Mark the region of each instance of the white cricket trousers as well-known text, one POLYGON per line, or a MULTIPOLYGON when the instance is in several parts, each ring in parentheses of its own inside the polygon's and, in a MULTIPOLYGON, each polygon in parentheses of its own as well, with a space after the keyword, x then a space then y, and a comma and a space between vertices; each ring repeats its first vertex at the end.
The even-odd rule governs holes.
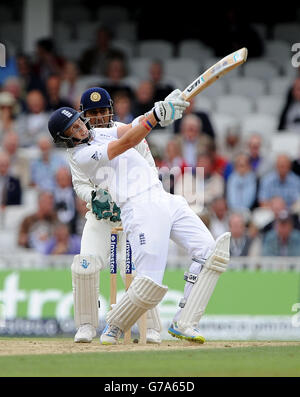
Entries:
POLYGON ((149 277, 161 286, 167 261, 169 242, 170 237, 176 243, 186 249, 188 254, 191 258, 195 257, 199 259, 207 259, 213 251, 215 247, 215 241, 210 232, 199 217, 192 210, 183 196, 172 195, 164 191, 160 185, 156 185, 149 190, 129 199, 121 208, 121 217, 123 226, 131 245, 137 273, 137 275, 149 277))

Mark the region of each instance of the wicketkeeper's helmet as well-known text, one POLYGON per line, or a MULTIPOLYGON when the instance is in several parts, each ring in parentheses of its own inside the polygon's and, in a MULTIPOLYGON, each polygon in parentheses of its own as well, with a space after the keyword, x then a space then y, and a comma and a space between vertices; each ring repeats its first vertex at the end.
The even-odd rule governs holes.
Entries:
MULTIPOLYGON (((86 111, 101 108, 109 108, 109 123, 108 127, 111 127, 113 123, 112 121, 113 113, 113 102, 108 92, 104 89, 100 87, 93 87, 88 89, 82 94, 80 102, 80 110, 84 112, 84 115, 86 115, 86 111)), ((98 117, 96 123, 91 123, 92 127, 103 127, 104 121, 102 117, 98 117)))

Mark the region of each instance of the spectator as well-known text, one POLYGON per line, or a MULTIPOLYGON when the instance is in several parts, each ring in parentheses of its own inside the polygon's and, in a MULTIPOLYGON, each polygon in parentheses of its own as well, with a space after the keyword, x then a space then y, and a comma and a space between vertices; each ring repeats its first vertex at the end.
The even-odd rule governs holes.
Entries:
POLYGON ((210 156, 212 160, 212 170, 217 173, 223 177, 224 177, 226 167, 227 167, 228 162, 225 157, 223 157, 217 149, 217 146, 215 141, 211 140, 207 147, 207 152, 210 156))
POLYGON ((229 218, 229 231, 231 232, 230 249, 230 255, 233 257, 246 256, 249 254, 251 245, 251 239, 247 233, 246 224, 243 215, 240 213, 232 213, 229 218))
POLYGON ((8 92, 13 95, 16 105, 16 110, 17 116, 23 112, 27 110, 26 102, 22 96, 22 92, 21 81, 18 77, 9 77, 5 82, 2 87, 2 91, 4 92, 8 92))
POLYGON ((163 99, 171 93, 176 88, 172 81, 165 75, 164 70, 163 62, 159 60, 153 60, 150 66, 149 71, 149 79, 152 83, 154 87, 155 92, 154 97, 154 102, 163 100, 163 99))
POLYGON ((10 159, 8 154, 4 152, 0 152, 0 206, 3 207, 11 205, 20 205, 22 197, 22 191, 20 182, 18 178, 11 176, 9 171, 10 165, 10 159))
POLYGON ((286 100, 285 104, 280 115, 279 123, 278 128, 280 130, 286 130, 294 132, 300 132, 300 77, 297 77, 294 82, 292 87, 289 91, 286 100))
POLYGON ((218 238, 221 235, 229 230, 229 225, 228 218, 229 218, 227 205, 226 201, 224 197, 217 197, 212 200, 212 201, 210 205, 210 230, 214 238, 218 238))
POLYGON ((26 147, 35 145, 41 135, 45 134, 48 130, 48 124, 49 114, 46 110, 46 104, 45 99, 42 93, 37 90, 33 90, 28 93, 26 99, 28 110, 27 114, 20 116, 19 121, 19 125, 18 129, 20 137, 20 143, 22 147, 26 147))
MULTIPOLYGON (((13 78, 17 76, 17 69, 16 58, 14 54, 15 51, 14 48, 15 47, 9 48, 10 44, 6 45, 6 46, 5 67, 1 67, 0 70, 0 86, 4 87, 3 86, 8 79, 13 78)), ((4 39, 4 33, 2 33, 2 39, 4 39)), ((6 40, 3 42, 6 44, 6 40)))
POLYGON ((22 155, 19 150, 19 139, 18 135, 14 132, 10 132, 5 135, 3 141, 3 148, 5 152, 9 155, 10 159, 10 173, 12 177, 18 178, 21 182, 22 187, 28 187, 30 182, 29 162, 28 158, 22 155))
POLYGON ((259 202, 260 206, 269 206, 269 203, 272 197, 277 196, 282 197, 286 203, 289 209, 299 198, 300 194, 300 178, 291 171, 291 161, 287 155, 283 154, 277 156, 276 163, 276 169, 266 175, 261 179, 258 197, 259 202))
POLYGON ((62 75, 62 79, 60 89, 60 95, 62 99, 71 103, 74 108, 79 109, 75 105, 77 98, 81 95, 80 88, 78 82, 79 75, 79 71, 78 67, 76 63, 71 61, 67 61, 63 68, 62 75))
POLYGON ((22 222, 19 230, 18 239, 18 245, 25 248, 35 249, 34 250, 40 253, 44 253, 47 242, 53 234, 54 226, 57 220, 56 214, 54 210, 54 202, 53 195, 48 192, 43 192, 39 194, 38 201, 38 207, 37 211, 33 214, 25 217, 22 222))
POLYGON ((38 145, 40 152, 40 157, 32 161, 31 166, 31 185, 36 187, 41 190, 44 190, 53 192, 55 187, 55 175, 58 169, 66 165, 66 163, 63 157, 53 151, 53 146, 52 142, 48 136, 42 136, 38 141, 38 145))
POLYGON ((164 187, 166 191, 171 192, 169 193, 174 194, 174 185, 179 177, 184 174, 184 170, 187 165, 184 160, 181 153, 180 148, 178 141, 174 140, 168 141, 165 151, 165 155, 160 166, 159 173, 164 187))
POLYGON ((263 227, 262 231, 261 229, 260 231, 264 238, 267 232, 274 229, 277 219, 278 221, 279 214, 283 212, 283 211, 287 211, 287 207, 285 202, 282 197, 281 197, 276 196, 271 198, 269 205, 270 209, 273 213, 274 219, 263 227))
POLYGON ((133 90, 131 87, 131 83, 127 77, 128 72, 126 67, 125 60, 119 57, 115 57, 108 60, 107 64, 107 68, 105 74, 105 79, 99 85, 110 93, 111 97, 114 97, 117 92, 121 91, 125 92, 132 100, 134 96, 133 90))
POLYGON ((97 32, 96 42, 94 46, 86 50, 82 55, 80 59, 79 64, 80 70, 82 74, 96 74, 105 75, 107 67, 107 63, 109 59, 118 57, 123 59, 126 55, 118 49, 113 48, 112 43, 112 32, 108 28, 104 26, 100 26, 97 32))
MULTIPOLYGON (((249 157, 250 165, 252 170, 257 176, 258 180, 267 173, 271 171, 273 167, 273 165, 268 156, 262 153, 262 138, 260 134, 253 133, 249 138, 246 143, 246 149, 248 153, 249 157)), ((229 163, 225 171, 226 177, 225 175, 226 181, 232 172, 234 167, 233 163, 229 163)))
POLYGON ((77 235, 71 235, 68 225, 61 223, 56 223, 54 230, 54 236, 52 237, 46 242, 44 252, 47 255, 76 255, 80 253, 81 237, 77 235))
POLYGON ((114 106, 113 105, 114 111, 114 120, 125 124, 129 124, 133 121, 134 117, 131 111, 131 100, 129 96, 124 92, 120 92, 115 94, 113 98, 114 106))
POLYGON ((72 180, 71 175, 69 169, 65 167, 62 167, 57 170, 56 175, 56 185, 54 189, 54 193, 55 207, 57 214, 58 219, 61 223, 70 224, 72 223, 75 217, 76 208, 74 191, 72 185, 72 180))
POLYGON ((207 154, 203 153, 198 156, 197 167, 193 169, 187 169, 183 175, 177 179, 174 190, 175 194, 179 194, 184 196, 190 205, 209 206, 214 199, 223 195, 224 193, 224 180, 220 175, 212 171, 212 158, 207 154))
POLYGON ((272 162, 270 161, 268 156, 262 153, 262 136, 258 134, 252 134, 249 138, 248 143, 247 141, 247 146, 251 168, 258 178, 260 178, 272 170, 273 166, 272 162))
POLYGON ((44 85, 39 76, 34 73, 31 62, 28 56, 24 54, 19 54, 17 57, 18 76, 20 83, 21 88, 21 92, 20 96, 25 102, 27 93, 32 90, 38 90, 45 93, 45 89, 44 85))
POLYGON ((249 57, 259 57, 263 55, 264 51, 264 45, 258 33, 252 27, 249 23, 247 18, 247 14, 244 9, 232 6, 232 7, 226 6, 225 10, 219 10, 219 17, 222 17, 217 22, 219 31, 223 33, 217 37, 219 39, 208 43, 215 48, 215 55, 222 58, 225 54, 229 54, 243 47, 248 48, 249 53, 249 57))
POLYGON ((177 137, 183 157, 188 166, 194 167, 196 166, 198 154, 201 153, 207 152, 212 140, 209 136, 203 133, 201 120, 197 116, 193 114, 189 114, 184 116, 180 125, 180 133, 178 137, 177 137))
POLYGON ((149 109, 152 109, 153 105, 154 98, 155 92, 153 84, 149 81, 145 80, 146 81, 141 81, 135 93, 135 99, 133 105, 133 113, 134 117, 136 117, 149 111, 149 109))
POLYGON ((0 135, 1 139, 3 138, 4 134, 15 131, 17 127, 16 118, 17 110, 17 106, 16 101, 14 97, 11 93, 5 91, 0 93, 0 135))
POLYGON ((263 241, 262 256, 300 256, 300 231, 293 228, 293 221, 292 216, 285 210, 280 212, 276 221, 274 229, 269 231, 266 235, 263 241))
POLYGON ((227 186, 227 201, 229 209, 234 211, 239 210, 252 209, 254 205, 256 200, 257 186, 257 182, 256 177, 254 173, 251 169, 248 155, 241 153, 236 157, 235 161, 234 170, 228 179, 227 186))
POLYGON ((45 83, 49 76, 53 74, 59 74, 62 70, 64 63, 63 58, 59 57, 56 53, 53 40, 50 38, 43 38, 38 40, 36 44, 36 54, 37 60, 33 67, 34 74, 44 83, 45 83))
POLYGON ((66 100, 62 99, 60 96, 60 88, 61 84, 60 77, 57 75, 52 75, 47 78, 46 83, 46 102, 47 100, 46 111, 51 112, 62 107, 71 107, 72 105, 71 103, 66 100))
MULTIPOLYGON (((221 136, 222 140, 223 141, 219 142, 218 141, 220 150, 225 157, 229 159, 233 159, 234 158, 240 153, 242 149, 241 132, 239 127, 237 126, 230 126, 232 127, 228 127, 224 135, 225 136, 221 136)), ((231 173, 233 168, 233 165, 230 161, 228 164, 228 173, 227 177, 231 173)))
MULTIPOLYGON (((203 134, 206 134, 213 139, 215 138, 215 132, 209 117, 207 113, 198 109, 195 108, 195 101, 193 97, 189 102, 190 102, 190 106, 186 109, 184 115, 188 115, 192 114, 197 116, 200 120, 201 121, 202 129, 203 134)), ((177 120, 174 123, 174 133, 178 133, 179 130, 180 132, 181 124, 182 120, 185 118, 177 120)))

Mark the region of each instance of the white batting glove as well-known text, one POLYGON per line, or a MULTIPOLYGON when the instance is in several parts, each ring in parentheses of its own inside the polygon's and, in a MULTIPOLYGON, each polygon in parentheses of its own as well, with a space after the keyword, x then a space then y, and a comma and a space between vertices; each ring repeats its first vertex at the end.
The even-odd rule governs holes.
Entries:
POLYGON ((171 116, 167 111, 165 116, 164 117, 160 119, 159 123, 162 128, 171 124, 176 120, 182 118, 183 111, 191 104, 180 97, 182 92, 178 89, 177 89, 173 91, 165 98, 165 100, 160 102, 156 102, 155 105, 154 109, 158 108, 159 112, 161 109, 161 107, 165 107, 169 109, 171 107, 172 111, 171 116))

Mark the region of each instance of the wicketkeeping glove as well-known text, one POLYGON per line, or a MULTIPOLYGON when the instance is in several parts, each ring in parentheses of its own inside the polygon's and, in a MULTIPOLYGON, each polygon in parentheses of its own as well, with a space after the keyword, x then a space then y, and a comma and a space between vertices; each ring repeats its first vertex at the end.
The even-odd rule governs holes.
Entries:
POLYGON ((153 110, 160 121, 159 122, 160 126, 163 127, 167 126, 171 124, 176 120, 182 118, 182 115, 185 109, 191 104, 180 97, 182 92, 178 89, 176 89, 167 96, 164 101, 156 102, 153 110))
POLYGON ((91 196, 91 201, 92 211, 95 215, 98 220, 105 219, 112 217, 111 204, 111 197, 108 192, 102 189, 97 190, 99 191, 92 191, 91 196))
POLYGON ((113 214, 110 218, 110 219, 112 222, 116 222, 121 221, 120 215, 121 211, 119 207, 115 204, 117 203, 113 203, 113 208, 112 210, 113 214))

